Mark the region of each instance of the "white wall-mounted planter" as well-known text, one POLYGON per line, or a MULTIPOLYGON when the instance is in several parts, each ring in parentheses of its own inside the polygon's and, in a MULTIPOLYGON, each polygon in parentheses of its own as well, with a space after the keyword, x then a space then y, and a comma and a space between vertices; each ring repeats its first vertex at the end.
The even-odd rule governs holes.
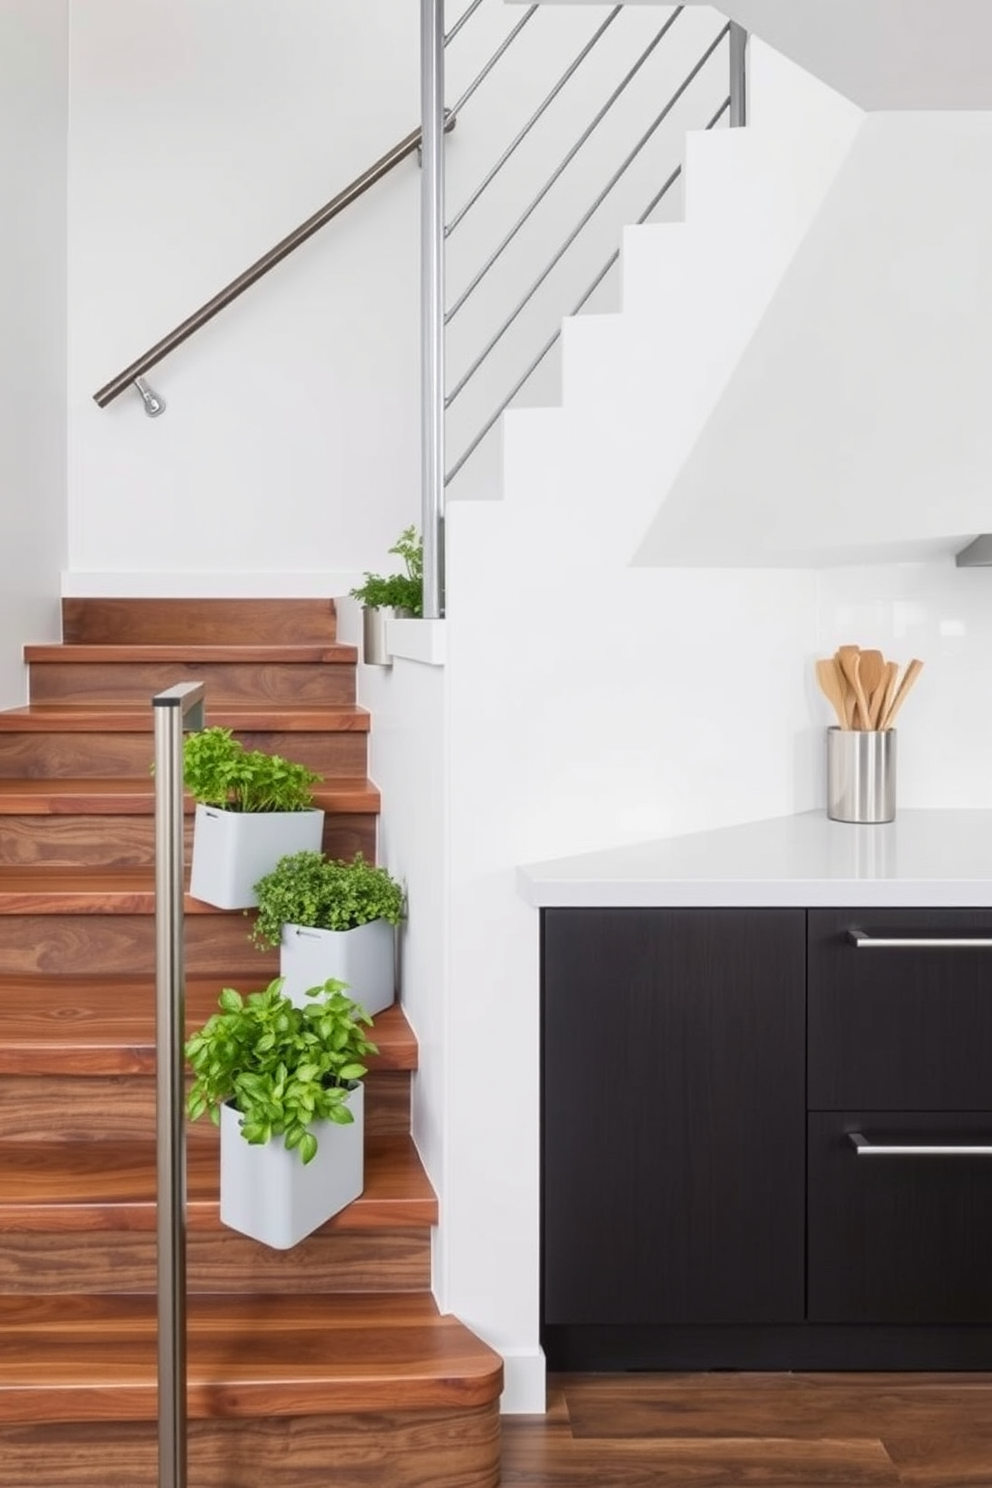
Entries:
POLYGON ((283 994, 297 1005, 305 1005, 309 1000, 303 995, 307 989, 322 985, 329 977, 347 983, 349 996, 373 1016, 392 1004, 395 997, 395 928, 385 920, 378 920, 346 931, 335 931, 288 924, 283 925, 280 949, 280 974, 284 979, 283 994))
POLYGON ((224 1225, 278 1250, 290 1249, 362 1194, 364 1183, 364 1086, 359 1082, 351 1092, 348 1103, 354 1115, 354 1123, 343 1125, 328 1121, 315 1123, 312 1128, 319 1147, 312 1161, 304 1166, 297 1152, 286 1150, 281 1136, 263 1145, 251 1145, 241 1136, 239 1112, 231 1105, 221 1106, 220 1174, 220 1218, 224 1225))
POLYGON ((226 811, 198 803, 195 814, 190 893, 194 898, 222 909, 250 908, 258 903, 252 887, 259 879, 274 869, 281 856, 307 850, 319 852, 322 846, 324 811, 317 809, 293 812, 250 813, 226 811))

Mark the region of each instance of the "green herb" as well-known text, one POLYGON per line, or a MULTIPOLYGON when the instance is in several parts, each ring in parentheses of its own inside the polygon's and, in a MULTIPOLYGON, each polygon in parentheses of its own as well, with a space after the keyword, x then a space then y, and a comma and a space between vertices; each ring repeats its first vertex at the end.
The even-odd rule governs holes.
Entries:
POLYGON ((260 949, 280 944, 282 926, 286 923, 327 930, 348 930, 381 918, 395 926, 404 916, 405 898, 403 887, 383 868, 367 862, 359 852, 351 861, 329 859, 319 852, 303 851, 282 857, 275 868, 253 886, 258 900, 258 914, 250 935, 260 949))
POLYGON ((421 617, 423 612, 423 544, 414 527, 410 526, 403 531, 395 544, 387 551, 403 560, 404 572, 387 576, 374 575, 366 571, 362 585, 349 592, 367 608, 393 608, 406 611, 412 617, 421 617))
POLYGON ((249 751, 234 737, 231 729, 216 726, 188 734, 184 741, 184 783, 196 800, 202 804, 239 812, 281 812, 305 810, 313 805, 312 787, 323 778, 305 766, 259 750, 249 751))
POLYGON ((240 1129, 248 1143, 258 1146, 282 1135, 286 1149, 298 1151, 304 1165, 311 1161, 319 1148, 312 1124, 323 1119, 346 1125, 355 1119, 347 1103, 352 1088, 367 1072, 362 1060, 378 1049, 364 1035, 362 1025, 371 1026, 371 1018, 344 994, 344 984, 332 979, 305 994, 316 1000, 300 1008, 281 994, 282 978, 275 979, 266 989, 244 997, 235 989, 225 988, 219 996, 219 1010, 188 1041, 184 1051, 196 1077, 188 1096, 187 1113, 193 1121, 208 1113, 217 1125, 221 1106, 229 1101, 241 1114, 240 1129))

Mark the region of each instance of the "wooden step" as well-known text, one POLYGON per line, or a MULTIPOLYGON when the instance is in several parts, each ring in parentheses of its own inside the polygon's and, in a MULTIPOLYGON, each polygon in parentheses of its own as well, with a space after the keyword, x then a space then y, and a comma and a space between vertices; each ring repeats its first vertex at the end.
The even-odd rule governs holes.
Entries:
MULTIPOLYGON (((422 1225, 409 1228, 379 1226, 366 1230, 324 1229, 286 1252, 276 1251, 229 1230, 191 1232, 187 1238, 187 1277, 190 1293, 234 1294, 258 1291, 304 1294, 315 1293, 419 1291, 431 1288, 430 1228, 422 1225)), ((0 1247, 0 1292, 7 1294, 74 1293, 146 1293, 156 1291, 156 1236, 150 1232, 31 1230, 4 1233, 0 1247)))
POLYGON ((208 721, 216 708, 242 704, 283 703, 301 705, 354 704, 356 648, 335 643, 324 646, 78 646, 34 645, 25 647, 31 702, 147 702, 156 693, 183 681, 204 681, 208 721))
MULTIPOLYGON (((155 862, 154 784, 146 775, 142 778, 102 779, 0 779, 0 868, 151 868, 155 862)), ((341 776, 315 788, 314 802, 326 812, 321 846, 329 856, 351 858, 359 850, 371 861, 375 861, 379 799, 378 789, 364 776, 341 776)), ((193 814, 192 798, 185 799, 185 861, 191 861, 193 814)))
MULTIPOLYGON (((88 1074, 94 1076, 153 1075, 155 1066, 154 983, 151 977, 67 975, 49 979, 35 976, 0 977, 0 1076, 88 1074)), ((398 1003, 374 1019, 374 1039, 380 1052, 368 1061, 375 1070, 408 1072, 417 1069, 417 1042, 398 1003)), ((189 977, 186 987, 188 1025, 199 1026, 215 1010, 222 977, 189 977)), ((260 972, 241 990, 250 990, 265 984, 268 973, 260 972)))
MULTIPOLYGON (((155 972, 155 920, 148 910, 98 913, 94 902, 88 913, 59 913, 56 896, 38 895, 44 909, 34 914, 11 912, 0 918, 0 977, 41 974, 51 976, 80 974, 81 969, 95 975, 153 976, 155 972)), ((188 914, 185 923, 186 970, 190 977, 212 976, 243 991, 258 988, 278 974, 278 951, 259 952, 248 939, 248 923, 240 911, 218 912, 201 905, 202 912, 188 914)), ((142 902, 147 904, 147 893, 142 894, 142 902)))
MULTIPOLYGON (((491 1404, 502 1386, 501 1360, 454 1319, 440 1315, 432 1299, 421 1295, 256 1296, 191 1298, 188 1325, 188 1408, 191 1419, 293 1416, 305 1412, 353 1412, 491 1404)), ((57 1297, 0 1297, 0 1424, 93 1420, 148 1421, 156 1416, 156 1315, 153 1297, 64 1295, 57 1297)))
POLYGON ((62 636, 66 643, 113 644, 124 638, 137 645, 210 642, 214 644, 263 642, 286 644, 324 644, 336 640, 336 609, 333 599, 290 598, 284 599, 150 598, 146 599, 68 598, 62 600, 62 636))
MULTIPOLYGON (((146 706, 139 709, 129 705, 38 704, 0 714, 0 779, 133 777, 147 782, 154 751, 150 697, 146 706)), ((211 709, 208 722, 233 729, 246 748, 281 754, 327 777, 363 777, 367 772, 367 737, 370 720, 366 711, 349 703, 333 707, 291 708, 277 705, 266 710, 211 709)))
MULTIPOLYGON (((0 1144, 0 1234, 24 1232, 154 1232, 156 1221, 155 1142, 130 1140, 45 1143, 26 1140, 0 1144)), ((428 1226, 437 1222, 437 1201, 410 1136, 367 1137, 364 1194, 328 1223, 335 1231, 428 1226)), ((188 1222, 191 1233, 220 1230, 218 1203, 218 1155, 215 1144, 195 1142, 188 1145, 188 1222)))
MULTIPOLYGON (((336 1411, 269 1419, 262 1405, 255 1417, 189 1422, 189 1480, 194 1488, 308 1488, 338 1482, 342 1488, 498 1488, 500 1423, 496 1400, 486 1405, 405 1409, 381 1408, 372 1413, 336 1411)), ((0 1459, 11 1488, 158 1488, 157 1439, 155 1423, 126 1421, 0 1426, 0 1459)))

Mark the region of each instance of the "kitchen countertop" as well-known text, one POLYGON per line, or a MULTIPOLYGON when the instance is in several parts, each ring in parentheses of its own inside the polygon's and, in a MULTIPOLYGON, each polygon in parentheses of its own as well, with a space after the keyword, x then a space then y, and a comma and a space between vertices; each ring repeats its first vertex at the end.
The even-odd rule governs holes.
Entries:
POLYGON ((517 890, 532 905, 544 907, 992 907, 992 810, 901 810, 892 824, 859 826, 829 821, 822 810, 518 866, 517 890))

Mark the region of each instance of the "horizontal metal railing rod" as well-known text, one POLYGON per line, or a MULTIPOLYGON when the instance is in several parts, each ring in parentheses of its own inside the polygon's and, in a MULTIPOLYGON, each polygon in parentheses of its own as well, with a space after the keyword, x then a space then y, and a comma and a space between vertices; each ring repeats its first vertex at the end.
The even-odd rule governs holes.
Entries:
POLYGON ((446 48, 456 37, 484 1, 485 0, 472 0, 472 2, 454 24, 450 31, 446 33, 443 39, 443 44, 446 48))
POLYGON ((529 287, 523 297, 492 337, 452 390, 445 402, 449 408, 477 372, 502 338, 571 246, 613 189, 697 76, 729 32, 729 23, 713 41, 648 128, 643 134, 542 271, 529 287))
POLYGON ((683 10, 684 6, 678 6, 623 78, 572 147, 568 151, 547 181, 469 284, 446 313, 446 324, 451 321, 476 289, 586 142, 669 31, 683 10))
POLYGON ((455 215, 445 229, 445 236, 450 236, 503 168, 549 107, 620 14, 624 7, 617 4, 581 50, 473 193, 455 215))
POLYGON ((416 152, 421 142, 421 130, 417 127, 330 201, 271 249, 140 357, 94 394, 95 401, 101 407, 105 407, 129 388, 137 378, 145 374, 344 210, 405 159, 416 152))
POLYGON ((456 103, 449 111, 449 117, 454 120, 470 99, 485 80, 541 6, 536 4, 529 7, 522 18, 510 32, 456 103))
MULTIPOLYGON (((445 476, 445 484, 451 482, 495 425, 518 393, 561 337, 562 329, 560 323, 558 328, 545 344, 485 424, 472 440, 445 476)), ((576 317, 619 259, 621 251, 619 247, 610 256, 565 318, 576 317)), ((636 221, 638 225, 643 225, 682 174, 681 163, 669 176, 636 221)), ((704 128, 710 131, 731 108, 731 99, 728 96, 704 128)))

